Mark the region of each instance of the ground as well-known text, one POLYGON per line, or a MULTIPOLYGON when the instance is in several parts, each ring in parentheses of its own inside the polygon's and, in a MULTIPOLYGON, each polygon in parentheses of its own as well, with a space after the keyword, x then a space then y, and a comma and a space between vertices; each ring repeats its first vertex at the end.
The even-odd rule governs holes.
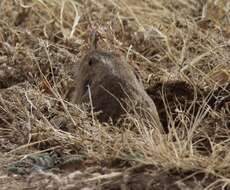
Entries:
POLYGON ((230 2, 226 0, 176 0, 172 1, 164 0, 85 0, 0 0, 0 7, 0 156, 0 183, 2 189, 80 189, 84 190, 99 189, 114 190, 133 189, 173 189, 177 190, 192 189, 230 189, 229 116, 230 44, 230 2), (169 127, 164 133, 137 115, 130 115, 120 127, 110 123, 100 123, 80 106, 68 102, 67 94, 73 83, 75 69, 83 55, 88 51, 91 45, 91 36, 94 30, 100 34, 98 48, 123 54, 134 69, 140 76, 148 92, 155 102, 163 123, 169 127))

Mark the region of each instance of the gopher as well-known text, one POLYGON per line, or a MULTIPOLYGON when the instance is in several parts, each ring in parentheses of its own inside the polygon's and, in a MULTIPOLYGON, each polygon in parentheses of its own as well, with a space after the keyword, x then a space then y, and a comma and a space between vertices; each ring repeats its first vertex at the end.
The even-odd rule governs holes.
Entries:
POLYGON ((99 112, 97 117, 99 121, 103 122, 107 122, 112 119, 113 122, 117 122, 123 114, 134 112, 147 115, 153 120, 155 126, 161 126, 160 120, 154 103, 148 95, 144 89, 142 82, 138 80, 132 68, 125 60, 122 56, 116 53, 93 49, 85 55, 79 65, 74 81, 74 90, 71 96, 71 102, 78 104, 87 103, 91 103, 94 111, 99 112))

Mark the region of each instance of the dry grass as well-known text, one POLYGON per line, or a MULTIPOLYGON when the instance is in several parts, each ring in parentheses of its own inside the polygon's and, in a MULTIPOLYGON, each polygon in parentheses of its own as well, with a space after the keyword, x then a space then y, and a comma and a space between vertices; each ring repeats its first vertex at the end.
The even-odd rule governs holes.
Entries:
MULTIPOLYGON (((229 82, 230 66, 230 3, 226 0, 209 1, 205 0, 177 0, 173 1, 163 0, 146 0, 142 1, 134 0, 88 0, 84 1, 64 0, 57 1, 53 0, 0 0, 0 7, 0 103, 1 159, 3 168, 14 160, 49 150, 56 150, 69 155, 70 151, 83 154, 96 165, 104 161, 119 159, 127 161, 132 165, 138 164, 155 165, 165 171, 169 170, 202 172, 213 175, 216 179, 205 185, 205 189, 219 189, 230 184, 230 149, 228 124, 229 114, 227 108, 217 111, 210 108, 204 101, 199 111, 189 116, 187 110, 179 110, 177 118, 181 123, 170 121, 172 128, 168 134, 163 134, 155 128, 152 124, 142 120, 138 115, 130 116, 122 128, 118 128, 108 124, 102 124, 92 118, 90 113, 85 112, 81 107, 69 103, 64 99, 73 75, 72 68, 77 64, 80 57, 86 52, 90 45, 89 38, 90 31, 96 29, 103 37, 98 46, 103 49, 110 49, 123 52, 130 64, 139 66, 139 70, 146 86, 152 85, 157 81, 182 80, 192 84, 194 88, 211 89, 218 87, 223 87, 229 82), (197 148, 203 139, 207 144, 210 153, 204 153, 197 148)), ((121 170, 94 177, 88 174, 70 173, 65 177, 49 173, 40 174, 51 180, 35 185, 38 180, 31 175, 28 185, 32 180, 33 185, 52 189, 58 186, 63 189, 68 189, 90 182, 107 180, 122 176, 121 170)), ((12 187, 6 179, 5 187, 12 187)), ((5 172, 1 172, 3 179, 5 172)))

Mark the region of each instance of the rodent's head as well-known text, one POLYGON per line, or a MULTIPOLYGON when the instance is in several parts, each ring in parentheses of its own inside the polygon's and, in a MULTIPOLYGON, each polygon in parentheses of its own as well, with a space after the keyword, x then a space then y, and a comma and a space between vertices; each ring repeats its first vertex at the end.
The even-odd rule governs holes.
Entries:
POLYGON ((77 82, 78 96, 80 98, 84 95, 87 90, 87 85, 90 85, 92 89, 92 87, 103 84, 104 83, 109 83, 111 84, 117 81, 114 80, 118 79, 126 81, 130 83, 135 86, 138 82, 129 64, 127 64, 123 58, 119 54, 101 51, 95 50, 93 50, 84 56, 79 66, 77 74, 77 78, 76 82, 77 82), (109 79, 107 78, 111 79, 109 81, 105 81, 105 79, 109 79))
POLYGON ((116 74, 116 71, 120 69, 119 68, 121 65, 121 61, 118 55, 111 53, 100 51, 92 51, 85 56, 80 64, 79 69, 81 75, 88 76, 91 78, 100 78, 105 75, 108 74, 116 74))

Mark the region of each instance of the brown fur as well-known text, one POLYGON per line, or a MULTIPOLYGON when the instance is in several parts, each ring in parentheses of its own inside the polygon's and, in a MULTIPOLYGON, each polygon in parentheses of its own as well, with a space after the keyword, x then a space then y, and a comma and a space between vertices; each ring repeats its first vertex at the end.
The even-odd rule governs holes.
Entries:
POLYGON ((94 111, 101 111, 101 114, 99 114, 98 119, 103 122, 107 121, 111 118, 115 122, 124 114, 128 111, 134 107, 140 113, 144 110, 150 113, 156 125, 160 126, 160 122, 158 114, 154 103, 145 91, 143 85, 136 77, 131 67, 120 55, 114 53, 102 52, 104 51, 93 50, 84 57, 80 64, 76 75, 74 89, 75 87, 74 93, 72 93, 72 102, 79 104, 84 103, 90 103, 89 95, 87 85, 89 85, 91 94, 94 111))

